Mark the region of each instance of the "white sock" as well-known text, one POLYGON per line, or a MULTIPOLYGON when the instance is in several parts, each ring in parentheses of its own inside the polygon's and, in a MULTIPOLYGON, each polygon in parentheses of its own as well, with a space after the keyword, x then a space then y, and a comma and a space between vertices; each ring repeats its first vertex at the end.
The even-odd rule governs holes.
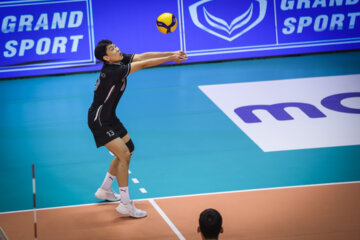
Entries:
POLYGON ((121 202, 125 204, 128 204, 130 201, 129 193, 128 191, 128 187, 119 187, 121 202))
POLYGON ((106 190, 110 190, 111 188, 111 186, 115 178, 116 177, 107 172, 104 180, 101 186, 101 188, 105 189, 106 190))

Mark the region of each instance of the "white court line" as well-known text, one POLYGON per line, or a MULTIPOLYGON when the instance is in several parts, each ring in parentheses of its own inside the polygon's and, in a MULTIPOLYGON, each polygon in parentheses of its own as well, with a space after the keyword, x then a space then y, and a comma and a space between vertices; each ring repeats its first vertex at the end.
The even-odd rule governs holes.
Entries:
POLYGON ((147 193, 147 190, 144 188, 139 188, 140 192, 145 193, 147 193))
POLYGON ((185 238, 176 227, 172 222, 162 210, 158 205, 153 199, 148 200, 157 211, 165 221, 178 237, 181 240, 185 240, 185 238))
POLYGON ((133 183, 138 184, 139 182, 140 181, 136 178, 132 178, 133 183))
POLYGON ((7 240, 8 240, 8 239, 7 235, 6 235, 4 230, 0 227, 0 239, 7 240))
MULTIPOLYGON (((226 191, 222 192, 204 193, 197 194, 181 195, 166 197, 150 198, 138 199, 134 199, 135 203, 137 201, 156 200, 163 199, 168 199, 186 197, 202 196, 211 195, 227 194, 236 193, 247 192, 266 191, 275 190, 288 189, 292 189, 308 187, 331 186, 335 185, 358 184, 360 183, 360 181, 351 181, 347 182, 340 182, 334 183, 316 184, 302 185, 286 186, 280 187, 266 188, 254 189, 244 190, 226 191)), ((75 207, 90 206, 106 204, 117 204, 113 202, 100 202, 98 203, 81 204, 75 205, 71 205, 55 207, 43 208, 38 208, 36 209, 37 211, 48 210, 66 208, 75 207)), ((23 212, 30 212, 34 210, 32 209, 28 209, 26 210, 20 210, 4 212, 0 212, 0 216, 2 214, 16 213, 23 212)))

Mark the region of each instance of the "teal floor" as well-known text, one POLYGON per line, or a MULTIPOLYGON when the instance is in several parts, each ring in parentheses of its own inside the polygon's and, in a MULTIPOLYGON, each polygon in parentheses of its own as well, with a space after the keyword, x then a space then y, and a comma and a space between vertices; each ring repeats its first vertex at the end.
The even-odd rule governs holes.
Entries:
MULTIPOLYGON (((138 178, 139 184, 130 181, 130 194, 133 199, 137 199, 275 187, 354 181, 360 181, 360 146, 353 146, 272 152, 264 152, 249 138, 205 95, 201 92, 198 86, 212 84, 276 80, 309 77, 354 74, 360 73, 360 51, 289 57, 261 59, 153 68, 141 70, 129 77, 127 89, 117 109, 117 114, 127 128, 135 144, 135 153, 132 159, 130 178, 138 178), (138 188, 145 188, 148 193, 142 193, 138 188)), ((31 164, 36 163, 37 207, 42 208, 99 202, 93 195, 101 183, 107 170, 112 157, 105 148, 97 149, 87 125, 87 110, 92 100, 93 88, 99 73, 81 74, 0 81, 0 105, 1 109, 0 128, 0 187, 2 191, 0 199, 0 212, 31 209, 33 205, 32 196, 31 164)))

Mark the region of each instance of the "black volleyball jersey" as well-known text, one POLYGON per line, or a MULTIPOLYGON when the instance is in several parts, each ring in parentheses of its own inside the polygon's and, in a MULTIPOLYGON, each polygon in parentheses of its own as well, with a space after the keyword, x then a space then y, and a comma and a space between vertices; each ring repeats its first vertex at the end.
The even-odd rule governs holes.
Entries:
POLYGON ((120 64, 116 64, 104 63, 102 68, 100 74, 95 86, 94 95, 93 101, 89 110, 89 118, 88 120, 90 125, 97 123, 96 125, 102 127, 111 124, 117 120, 116 113, 115 113, 117 105, 125 90, 127 83, 127 77, 130 72, 131 67, 130 62, 131 64, 134 54, 123 54, 123 59, 120 64))

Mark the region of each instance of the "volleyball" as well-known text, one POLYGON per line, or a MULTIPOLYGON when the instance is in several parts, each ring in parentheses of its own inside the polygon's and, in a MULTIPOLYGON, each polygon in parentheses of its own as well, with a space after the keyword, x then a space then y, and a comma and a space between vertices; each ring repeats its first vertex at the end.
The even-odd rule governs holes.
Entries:
POLYGON ((165 34, 167 34, 171 33, 176 30, 177 24, 177 20, 175 16, 171 13, 164 13, 160 15, 159 15, 157 19, 156 25, 159 31, 165 34))

